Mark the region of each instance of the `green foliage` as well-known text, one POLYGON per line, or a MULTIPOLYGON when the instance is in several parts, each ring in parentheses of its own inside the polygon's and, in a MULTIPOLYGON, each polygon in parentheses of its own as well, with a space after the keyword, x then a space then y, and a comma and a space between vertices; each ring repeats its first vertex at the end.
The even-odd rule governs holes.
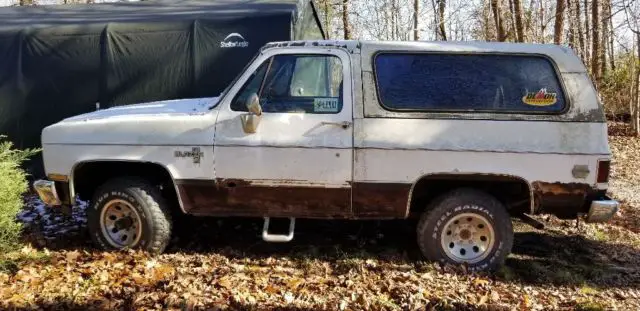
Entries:
POLYGON ((629 113, 629 103, 631 99, 632 74, 633 62, 636 61, 636 66, 640 65, 636 56, 630 53, 619 55, 615 58, 616 68, 614 69, 609 68, 606 73, 599 88, 599 91, 603 101, 605 109, 608 114, 614 114, 618 115, 622 114, 629 113))
POLYGON ((608 234, 604 231, 599 229, 595 229, 593 236, 596 241, 608 241, 609 239, 608 234))
POLYGON ((601 303, 596 301, 589 300, 589 301, 578 302, 575 307, 575 311, 603 311, 609 309, 601 303))
POLYGON ((22 195, 28 190, 28 184, 25 172, 21 169, 20 164, 39 151, 34 149, 22 150, 13 149, 12 143, 5 140, 6 136, 0 135, 0 254, 9 251, 17 247, 21 229, 21 224, 16 221, 16 216, 23 206, 23 199, 22 195))
POLYGON ((17 272, 22 265, 30 263, 44 263, 52 259, 50 254, 47 250, 43 251, 40 251, 27 246, 18 251, 13 251, 6 253, 0 253, 0 272, 9 273, 13 274, 17 272))
POLYGON ((585 285, 584 285, 579 289, 580 293, 588 295, 597 295, 598 293, 598 291, 592 287, 585 285))

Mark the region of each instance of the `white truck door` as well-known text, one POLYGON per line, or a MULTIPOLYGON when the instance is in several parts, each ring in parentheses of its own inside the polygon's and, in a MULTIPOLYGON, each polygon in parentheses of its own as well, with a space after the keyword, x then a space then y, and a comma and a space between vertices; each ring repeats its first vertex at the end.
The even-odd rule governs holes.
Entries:
POLYGON ((202 214, 249 216, 328 218, 350 217, 351 213, 351 189, 353 157, 353 137, 352 84, 349 55, 342 50, 310 48, 286 48, 268 50, 257 58, 230 90, 221 103, 219 115, 216 125, 214 151, 216 184, 209 194, 201 194, 199 210, 206 209, 202 214), (243 119, 250 115, 246 105, 247 99, 253 94, 257 94, 262 111, 255 133, 246 132, 243 127, 243 119))

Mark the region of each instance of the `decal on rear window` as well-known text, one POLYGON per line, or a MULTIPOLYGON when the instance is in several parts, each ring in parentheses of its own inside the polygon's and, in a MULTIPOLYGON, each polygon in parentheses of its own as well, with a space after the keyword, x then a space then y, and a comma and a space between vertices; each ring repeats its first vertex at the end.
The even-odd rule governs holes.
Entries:
POLYGON ((536 106, 547 106, 555 104, 557 101, 557 94, 552 92, 548 92, 546 88, 543 88, 536 92, 529 92, 524 96, 522 97, 522 101, 526 104, 536 106))

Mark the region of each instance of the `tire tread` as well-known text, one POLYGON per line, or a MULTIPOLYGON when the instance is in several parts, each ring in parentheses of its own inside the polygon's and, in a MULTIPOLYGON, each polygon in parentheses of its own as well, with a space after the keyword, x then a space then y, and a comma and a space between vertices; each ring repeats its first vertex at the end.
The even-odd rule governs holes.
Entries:
POLYGON ((160 191, 143 178, 137 177, 118 177, 108 181, 98 188, 96 195, 92 201, 95 202, 95 198, 100 194, 115 189, 128 189, 141 199, 141 205, 145 212, 145 216, 150 218, 152 224, 150 242, 144 250, 156 254, 162 253, 170 242, 172 229, 172 222, 171 211, 167 203, 165 198, 161 195, 160 191))
POLYGON ((433 250, 433 246, 429 240, 431 236, 428 230, 430 225, 445 213, 450 206, 449 202, 455 204, 456 201, 461 201, 467 204, 470 202, 476 202, 494 213, 494 230, 504 228, 507 233, 503 237, 504 246, 502 255, 487 268, 491 271, 503 264, 507 254, 510 253, 513 243, 513 230, 510 216, 502 203, 492 196, 482 191, 471 188, 458 188, 441 195, 430 202, 420 218, 416 229, 418 245, 422 253, 428 260, 435 261, 446 262, 446 260, 433 250))

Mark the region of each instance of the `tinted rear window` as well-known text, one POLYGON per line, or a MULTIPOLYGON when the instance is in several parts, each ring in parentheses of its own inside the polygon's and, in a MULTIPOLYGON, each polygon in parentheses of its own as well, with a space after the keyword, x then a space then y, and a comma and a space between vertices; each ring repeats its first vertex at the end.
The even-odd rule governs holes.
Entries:
POLYGON ((381 104, 390 110, 433 111, 483 111, 506 112, 552 113, 563 111, 565 105, 565 99, 554 67, 548 59, 538 56, 494 55, 393 54, 386 53, 376 55, 374 67, 381 104))

